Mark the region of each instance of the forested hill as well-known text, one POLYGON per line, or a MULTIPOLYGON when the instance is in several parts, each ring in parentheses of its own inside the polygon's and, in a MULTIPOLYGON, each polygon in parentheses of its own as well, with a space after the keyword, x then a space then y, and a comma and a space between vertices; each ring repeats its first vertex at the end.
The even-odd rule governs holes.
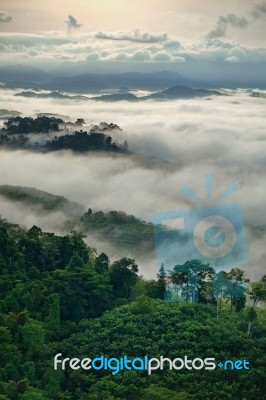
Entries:
MULTIPOLYGON (((265 278, 260 282, 250 284, 252 306, 245 305, 245 301, 238 302, 236 297, 227 298, 225 290, 222 295, 213 294, 212 286, 213 282, 212 274, 207 265, 208 274, 201 274, 197 284, 201 295, 197 304, 193 303, 190 285, 184 284, 184 290, 189 290, 188 302, 166 302, 163 298, 168 279, 173 283, 184 279, 184 275, 167 276, 162 267, 156 280, 146 280, 138 275, 138 267, 133 259, 123 258, 111 263, 106 253, 98 254, 84 242, 82 236, 74 232, 65 236, 59 236, 46 232, 35 226, 28 231, 0 219, 0 389, 1 400, 206 400, 253 400, 264 399, 266 387, 265 378, 266 356, 265 348, 266 320, 265 309, 257 309, 257 304, 265 299, 265 278), (53 357, 60 352, 66 357, 121 357, 125 355, 130 359, 143 356, 178 358, 214 357, 217 363, 226 359, 247 359, 250 364, 250 370, 223 370, 218 367, 214 370, 156 370, 149 376, 146 371, 123 370, 113 376, 110 370, 94 371, 75 370, 53 371, 53 357)), ((243 271, 233 270, 224 274, 224 286, 231 276, 244 276, 243 271)))
POLYGON ((48 213, 54 211, 59 211, 64 212, 70 215, 79 215, 83 213, 84 207, 77 203, 71 201, 62 196, 54 195, 50 193, 40 190, 34 188, 17 186, 7 185, 0 185, 0 195, 7 199, 11 201, 18 202, 26 206, 33 207, 35 206, 44 211, 48 213))
POLYGON ((13 149, 25 149, 46 152, 64 150, 70 150, 81 153, 92 151, 117 152, 128 153, 128 145, 125 139, 123 143, 119 143, 110 135, 114 135, 118 132, 121 134, 122 130, 117 124, 101 122, 99 125, 91 125, 88 130, 81 129, 86 122, 80 118, 74 123, 65 121, 59 118, 40 115, 36 118, 15 116, 10 118, 4 122, 4 126, 0 132, 0 148, 3 147, 13 149))
POLYGON ((134 255, 149 253, 154 250, 154 238, 153 225, 149 223, 120 211, 110 211, 106 212, 98 211, 92 211, 88 206, 88 211, 84 212, 86 208, 82 205, 70 201, 62 196, 59 196, 32 188, 21 187, 8 185, 0 185, 0 196, 12 203, 15 208, 18 203, 24 207, 27 212, 37 215, 40 213, 48 216, 55 212, 59 211, 66 216, 62 221, 61 228, 62 231, 70 232, 74 230, 83 234, 95 237, 102 241, 110 244, 114 249, 126 251, 134 255))

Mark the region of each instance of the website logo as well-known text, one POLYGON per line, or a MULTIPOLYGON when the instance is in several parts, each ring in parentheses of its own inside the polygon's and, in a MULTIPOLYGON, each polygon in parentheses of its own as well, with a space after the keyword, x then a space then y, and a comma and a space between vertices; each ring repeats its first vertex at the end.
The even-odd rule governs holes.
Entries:
POLYGON ((69 369, 74 370, 81 370, 88 371, 92 370, 96 371, 105 370, 111 370, 113 376, 124 370, 147 371, 148 375, 151 375, 154 371, 167 369, 179 371, 180 370, 214 370, 218 368, 225 370, 250 370, 249 362, 246 360, 226 360, 223 362, 219 361, 217 364, 215 358, 190 358, 186 356, 172 359, 162 356, 158 358, 151 358, 147 355, 142 358, 138 357, 131 359, 126 356, 118 358, 115 357, 109 358, 102 356, 91 359, 92 358, 85 358, 81 359, 77 358, 64 358, 60 352, 54 356, 54 370, 65 370, 69 369))
POLYGON ((160 212, 153 216, 154 235, 156 248, 158 266, 159 268, 163 265, 166 271, 173 271, 176 266, 182 266, 189 261, 194 260, 199 260, 206 264, 217 272, 222 270, 227 267, 235 267, 245 265, 248 261, 247 248, 244 229, 244 220, 243 211, 241 205, 237 203, 223 203, 227 198, 239 188, 237 184, 232 184, 223 194, 216 198, 213 198, 213 193, 214 175, 210 173, 205 175, 205 182, 207 195, 205 200, 201 198, 196 194, 187 186, 183 187, 182 193, 196 204, 196 207, 186 209, 160 212))

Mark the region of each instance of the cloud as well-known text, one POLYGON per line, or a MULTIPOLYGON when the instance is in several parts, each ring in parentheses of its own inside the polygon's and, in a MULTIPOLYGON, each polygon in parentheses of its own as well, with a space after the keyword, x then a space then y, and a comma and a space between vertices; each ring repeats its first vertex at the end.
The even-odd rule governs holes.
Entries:
MULTIPOLYGON (((152 62, 165 63, 176 62, 181 63, 187 60, 183 57, 174 56, 164 50, 158 51, 154 53, 152 50, 145 49, 143 50, 137 50, 131 53, 127 52, 120 52, 116 53, 114 52, 100 56, 99 60, 103 61, 122 62, 147 62, 154 63, 152 62)), ((91 60, 90 54, 86 60, 91 60)))
POLYGON ((171 51, 178 51, 182 49, 183 49, 183 48, 180 43, 179 41, 175 40, 167 40, 163 45, 165 49, 167 49, 171 51))
MULTIPOLYGON (((50 68, 52 64, 59 74, 71 73, 76 75, 86 73, 89 67, 92 72, 114 72, 116 67, 122 72, 134 69, 145 72, 158 70, 162 68, 174 71, 175 65, 180 64, 179 72, 184 75, 189 74, 193 79, 206 81, 228 79, 230 71, 222 68, 221 62, 227 62, 227 66, 236 71, 234 63, 238 61, 239 71, 237 79, 244 73, 242 81, 252 82, 256 80, 256 84, 264 84, 265 80, 262 63, 266 63, 266 47, 248 46, 221 38, 204 38, 194 43, 183 46, 175 37, 169 36, 165 42, 151 43, 128 41, 106 40, 96 39, 97 32, 86 32, 76 29, 74 34, 70 34, 64 31, 50 31, 37 34, 0 32, 0 65, 34 62, 34 65, 44 69, 50 68), (240 49, 244 51, 246 57, 229 54, 231 49, 240 49), (181 68, 181 64, 186 62, 188 69, 181 68), (259 71, 254 73, 254 62, 259 71), (65 61, 60 65, 60 61, 65 61), (217 77, 214 77, 215 72, 217 77)), ((235 79, 236 74, 231 80, 235 79)))
POLYGON ((246 54, 244 50, 240 48, 232 48, 228 53, 227 58, 226 56, 226 61, 231 62, 244 62, 246 59, 246 54))
POLYGON ((256 5, 250 13, 251 16, 256 20, 261 19, 266 17, 266 4, 265 2, 257 5, 256 5))
POLYGON ((9 15, 3 12, 0 12, 0 23, 8 23, 12 21, 12 17, 9 15))
POLYGON ((102 32, 104 31, 96 32, 94 36, 95 36, 96 39, 111 40, 122 41, 127 41, 141 43, 157 43, 164 42, 168 40, 168 34, 166 33, 154 33, 146 31, 143 32, 138 29, 135 29, 137 30, 126 32, 113 32, 115 33, 109 32, 102 32))
MULTIPOLYGON (((14 97, 15 91, 5 89, 5 102, 8 109, 16 109, 26 115, 33 115, 35 111, 50 112, 67 115, 73 120, 82 116, 88 123, 98 123, 103 121, 116 123, 124 129, 130 149, 136 154, 131 156, 103 154, 78 155, 68 151, 45 154, 1 150, 0 165, 0 184, 10 184, 24 186, 33 186, 52 193, 62 195, 93 210, 121 210, 150 221, 154 212, 166 211, 194 207, 192 203, 181 195, 181 189, 184 184, 191 186, 194 191, 202 197, 206 198, 204 187, 204 173, 210 171, 216 173, 216 183, 214 189, 214 198, 218 197, 234 181, 239 183, 241 190, 228 199, 228 202, 239 202, 244 207, 246 226, 246 231, 249 243, 250 262, 246 268, 249 276, 258 277, 264 273, 266 222, 265 206, 266 198, 265 180, 266 168, 265 156, 266 148, 265 115, 265 99, 249 96, 253 92, 246 90, 228 91, 229 96, 213 97, 211 101, 196 99, 160 102, 128 103, 101 104, 92 101, 88 109, 88 102, 51 101, 47 99, 30 99, 14 97)), ((3 217, 13 218, 14 223, 22 221, 27 224, 38 223, 38 214, 32 218, 22 210, 20 214, 12 204, 4 203, 0 208, 3 217)), ((39 215, 39 221, 48 229, 63 218, 59 215, 47 220, 39 215)), ((232 53, 236 56, 241 57, 241 53, 232 53)), ((151 263, 156 271, 156 264, 151 263)))
POLYGON ((96 52, 93 52, 89 54, 86 58, 87 61, 97 61, 99 60, 101 56, 100 53, 96 52))
MULTIPOLYGON (((189 48, 193 52, 189 57, 195 60, 200 61, 213 62, 220 63, 224 61, 233 62, 244 63, 249 62, 251 68, 249 73, 245 78, 248 82, 251 77, 256 75, 252 75, 252 69, 255 63, 266 63, 266 48, 262 47, 251 47, 242 45, 238 42, 226 41, 219 39, 214 39, 206 38, 193 43, 189 48)), ((239 77, 242 72, 242 68, 243 67, 239 66, 239 77)), ((223 71, 220 70, 221 75, 223 75, 223 71)), ((264 80, 262 78, 262 83, 264 80)))
POLYGON ((177 62, 181 63, 186 61, 185 57, 176 56, 172 56, 172 55, 165 51, 159 51, 153 55, 153 61, 160 62, 177 62))
POLYGON ((69 15, 67 20, 65 22, 67 25, 69 31, 76 30, 78 30, 81 26, 82 28, 82 24, 78 22, 76 18, 71 15, 69 15))
POLYGON ((255 5, 252 10, 248 13, 248 17, 252 17, 253 18, 240 17, 232 13, 225 16, 220 16, 216 24, 215 28, 208 33, 207 37, 212 39, 215 38, 220 38, 226 36, 229 26, 240 29, 246 29, 250 23, 255 22, 260 19, 266 18, 266 2, 255 5))
POLYGON ((212 38, 218 38, 223 37, 226 35, 228 27, 232 26, 232 27, 236 28, 240 28, 242 29, 247 28, 248 24, 248 20, 244 17, 239 17, 234 14, 231 13, 226 16, 220 16, 214 29, 208 33, 207 37, 212 38))
POLYGON ((239 45, 236 43, 224 41, 225 40, 206 38, 208 39, 199 40, 193 43, 192 44, 189 48, 192 50, 200 51, 206 49, 222 49, 227 50, 235 47, 239 45))

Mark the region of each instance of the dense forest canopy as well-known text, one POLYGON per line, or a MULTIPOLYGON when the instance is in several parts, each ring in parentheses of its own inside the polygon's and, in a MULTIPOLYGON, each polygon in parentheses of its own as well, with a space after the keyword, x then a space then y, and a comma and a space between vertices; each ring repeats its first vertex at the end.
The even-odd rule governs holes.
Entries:
POLYGON ((87 132, 80 129, 86 123, 82 118, 78 118, 75 123, 67 122, 60 118, 39 115, 35 118, 18 116, 10 118, 4 122, 4 126, 0 132, 0 147, 3 146, 13 149, 28 149, 38 151, 55 151, 68 149, 77 152, 99 151, 124 152, 128 152, 128 145, 126 140, 121 144, 116 143, 110 135, 113 132, 122 132, 121 128, 117 125, 113 123, 109 123, 102 122, 98 125, 92 125, 87 132), (38 140, 38 134, 47 134, 46 140, 38 140), (37 136, 32 139, 31 135, 37 136), (52 133, 52 137, 47 135, 52 133))
POLYGON ((260 282, 247 282, 244 272, 236 268, 223 274, 222 284, 223 290, 213 290, 215 271, 195 260, 188 261, 185 266, 177 266, 170 275, 162 265, 156 279, 148 280, 138 275, 138 265, 130 257, 111 262, 105 253, 97 254, 96 250, 85 244, 83 236, 75 231, 63 237, 42 230, 35 226, 28 230, 0 219, 0 335, 1 339, 0 362, 0 399, 24 400, 99 399, 132 400, 167 399, 186 400, 227 399, 252 400, 263 399, 265 392, 265 350, 266 318, 265 309, 260 307, 266 299, 266 287, 265 276, 260 282), (250 371, 223 371, 219 369, 212 371, 156 371, 151 377, 144 371, 122 371, 114 376, 108 371, 54 371, 52 364, 54 355, 62 351, 69 357, 97 357, 103 355, 110 357, 142 357, 147 354, 152 357, 180 357, 184 356, 213 357, 217 360, 246 358, 250 363, 250 371), (199 295, 196 302, 193 296, 194 287, 187 287, 187 272, 197 268, 199 276, 197 287, 199 295), (179 292, 175 299, 165 300, 166 288, 176 286, 179 292), (229 291, 232 280, 237 283, 247 294, 229 291))

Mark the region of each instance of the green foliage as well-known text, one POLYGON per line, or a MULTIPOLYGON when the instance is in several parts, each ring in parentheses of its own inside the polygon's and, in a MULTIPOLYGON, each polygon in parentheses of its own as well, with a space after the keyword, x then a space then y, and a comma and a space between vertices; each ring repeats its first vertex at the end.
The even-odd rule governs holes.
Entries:
POLYGON ((112 137, 108 136, 103 133, 90 133, 83 131, 76 131, 72 134, 68 134, 57 137, 50 141, 47 141, 45 146, 41 146, 49 151, 56 151, 66 149, 70 149, 77 152, 97 151, 101 151, 124 152, 127 150, 122 147, 112 143, 112 137))
MULTIPOLYGON (((12 148, 24 148, 42 151, 56 151, 66 149, 70 149, 77 152, 98 151, 127 152, 127 145, 126 141, 123 145, 118 145, 114 143, 112 137, 105 133, 106 129, 108 131, 115 129, 121 130, 116 124, 108 124, 102 123, 100 127, 95 126, 95 128, 100 128, 98 132, 92 129, 88 132, 82 130, 71 133, 58 136, 54 136, 52 140, 48 137, 45 143, 40 143, 37 139, 33 146, 29 139, 28 134, 48 133, 53 132, 55 133, 67 128, 68 123, 59 118, 38 115, 36 119, 29 117, 13 117, 4 122, 4 128, 1 129, 0 144, 12 148)), ((76 122, 76 127, 81 127, 85 121, 79 118, 76 122)))
MULTIPOLYGON (((73 211, 73 209, 81 212, 81 207, 77 204, 68 200, 62 196, 55 195, 39 190, 32 188, 16 186, 6 185, 0 185, 0 194, 9 200, 22 202, 26 205, 31 206, 35 206, 41 207, 45 210, 49 211, 56 210, 66 210, 73 211)), ((4 227, 8 227, 11 225, 6 223, 4 227)))
POLYGON ((20 337, 21 342, 21 346, 23 350, 32 355, 34 353, 38 352, 41 348, 44 342, 44 330, 41 323, 40 323, 36 321, 30 321, 26 323, 23 326, 18 329, 18 333, 20 337))
POLYGON ((143 390, 143 395, 141 399, 142 400, 193 400, 195 396, 192 396, 185 392, 180 392, 178 393, 171 390, 153 385, 152 385, 147 388, 143 390))
POLYGON ((112 264, 110 272, 110 282, 113 286, 114 294, 116 298, 130 298, 131 288, 135 285, 137 281, 137 277, 138 267, 132 259, 126 258, 122 258, 122 259, 112 264))
POLYGON ((97 258, 96 256, 95 263, 95 271, 100 274, 103 274, 108 271, 109 265, 110 267, 110 262, 108 257, 105 253, 101 253, 97 258))
POLYGON ((150 299, 144 296, 139 296, 141 297, 138 297, 133 305, 132 304, 131 310, 133 314, 148 314, 152 312, 152 307, 150 303, 150 299))
POLYGON ((153 226, 151 223, 147 223, 131 215, 127 215, 125 212, 110 211, 106 213, 99 211, 93 213, 90 208, 87 213, 84 214, 80 220, 75 222, 75 226, 82 232, 87 233, 95 233, 99 234, 109 242, 116 248, 123 249, 127 249, 131 252, 140 253, 150 252, 154 247, 154 239, 153 226))
MULTIPOLYGON (((156 371, 149 377, 146 372, 122 371, 113 377, 109 371, 95 374, 95 381, 91 383, 90 392, 95 394, 95 398, 102 398, 103 394, 123 399, 140 399, 139 389, 144 396, 143 390, 154 384, 163 397, 163 388, 167 389, 179 396, 200 400, 225 398, 229 400, 233 398, 237 400, 263 398, 263 392, 265 388, 265 382, 262 378, 266 360, 264 352, 266 327, 263 323, 253 336, 247 336, 246 329, 246 316, 242 313, 233 313, 225 310, 217 323, 215 306, 211 304, 177 303, 171 303, 158 300, 149 300, 151 312, 143 314, 141 307, 143 298, 139 298, 134 303, 120 307, 104 314, 99 318, 90 321, 84 320, 80 326, 82 331, 78 337, 74 334, 64 342, 64 349, 70 357, 76 356, 83 357, 89 354, 91 358, 104 354, 107 357, 122 357, 125 353, 129 358, 149 356, 154 357, 164 356, 173 359, 177 357, 214 357, 218 360, 245 358, 250 361, 252 371, 232 371, 226 373, 218 369, 213 371, 170 371, 166 369, 162 371, 156 371), (131 312, 136 308, 139 312, 131 312)), ((72 388, 76 394, 79 385, 75 379, 75 374, 70 371, 66 388, 72 388)), ((165 398, 169 394, 165 389, 165 398)))
MULTIPOLYGON (((218 320, 216 306, 211 295, 213 280, 212 271, 204 265, 199 273, 198 287, 189 287, 190 302, 165 302, 162 295, 169 279, 174 280, 176 285, 187 283, 186 273, 200 266, 194 261, 185 265, 186 271, 176 269, 170 278, 162 267, 156 280, 146 280, 138 275, 138 267, 132 258, 123 258, 112 263, 104 252, 99 255, 85 243, 82 234, 74 232, 63 237, 44 232, 35 226, 28 231, 0 219, 0 400, 150 400, 197 400, 252 400, 263 399, 266 388, 265 384, 266 314, 264 309, 259 307, 265 299, 265 279, 251 285, 251 307, 238 306, 237 296, 229 299, 230 307, 224 303, 218 320), (108 370, 89 372, 79 370, 53 371, 52 361, 55 354, 63 351, 67 357, 98 357, 102 355, 119 358, 126 355, 130 358, 141 357, 167 357, 173 359, 177 357, 213 357, 217 360, 245 358, 251 363, 251 371, 186 371, 157 370, 150 376, 144 371, 122 371, 114 376, 108 370), (199 303, 194 302, 193 293, 197 288, 201 295, 199 303)), ((235 278, 245 280, 244 273, 234 270, 227 274, 231 278, 221 282, 222 291, 235 278)))
POLYGON ((40 390, 36 389, 28 389, 20 398, 20 400, 45 400, 44 394, 40 390))
POLYGON ((43 116, 39 116, 35 119, 30 117, 24 117, 16 116, 18 117, 13 117, 4 122, 3 132, 6 132, 10 134, 17 134, 40 133, 47 133, 51 131, 59 131, 59 125, 65 122, 59 118, 43 116))
POLYGON ((51 303, 50 304, 49 314, 48 314, 46 322, 47 322, 47 329, 49 329, 50 330, 52 334, 56 334, 56 335, 60 333, 60 327, 61 323, 60 316, 60 298, 58 294, 52 294, 49 298, 51 303))

